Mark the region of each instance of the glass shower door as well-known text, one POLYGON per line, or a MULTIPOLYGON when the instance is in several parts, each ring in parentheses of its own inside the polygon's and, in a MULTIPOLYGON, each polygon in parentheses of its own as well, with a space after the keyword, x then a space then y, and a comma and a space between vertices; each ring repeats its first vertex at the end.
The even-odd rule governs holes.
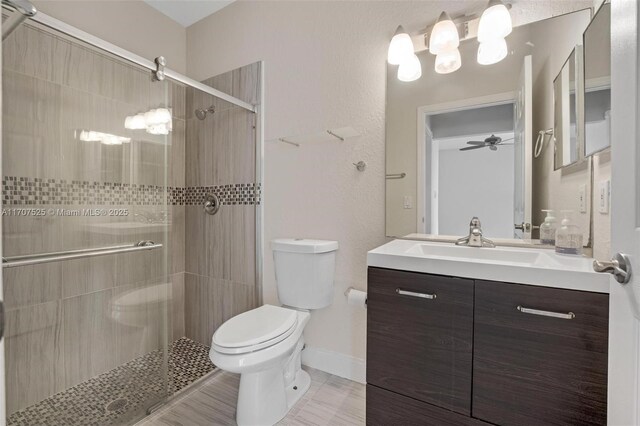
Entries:
POLYGON ((33 24, 21 26, 3 42, 3 126, 2 160, 3 176, 3 296, 6 308, 5 347, 8 424, 131 424, 168 396, 168 347, 174 291, 170 276, 169 239, 172 216, 168 205, 170 172, 168 166, 173 130, 173 103, 184 104, 166 82, 152 81, 150 72, 33 24))

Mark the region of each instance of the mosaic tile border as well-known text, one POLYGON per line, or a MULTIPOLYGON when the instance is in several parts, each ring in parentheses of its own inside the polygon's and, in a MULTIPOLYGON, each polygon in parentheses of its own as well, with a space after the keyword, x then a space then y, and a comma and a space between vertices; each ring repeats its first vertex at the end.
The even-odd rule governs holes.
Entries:
POLYGON ((150 185, 141 185, 106 182, 70 181, 65 180, 9 176, 4 176, 2 182, 2 205, 162 205, 166 203, 170 205, 199 205, 203 203, 205 194, 214 193, 219 197, 223 205, 261 205, 261 183, 239 183, 211 186, 183 187, 169 187, 150 185))
MULTIPOLYGON (((144 414, 148 406, 152 405, 164 396, 166 383, 162 378, 163 350, 156 350, 102 374, 49 397, 31 406, 18 411, 10 415, 7 420, 7 426, 30 425, 118 425, 125 424, 144 414)), ((177 392, 215 369, 209 358, 209 348, 183 336, 172 343, 169 349, 168 367, 169 371, 169 395, 177 392)))

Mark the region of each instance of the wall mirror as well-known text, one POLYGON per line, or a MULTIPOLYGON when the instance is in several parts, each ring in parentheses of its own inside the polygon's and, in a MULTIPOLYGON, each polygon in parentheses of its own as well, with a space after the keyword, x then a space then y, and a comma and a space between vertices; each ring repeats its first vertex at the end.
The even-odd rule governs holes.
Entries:
MULTIPOLYGON (((415 81, 405 82, 397 79, 398 67, 387 64, 386 151, 386 235, 392 237, 416 238, 415 233, 443 236, 459 236, 468 234, 470 217, 477 216, 481 219, 485 236, 492 238, 520 239, 532 237, 532 223, 540 224, 535 212, 549 207, 552 188, 559 186, 550 175, 553 171, 553 142, 546 138, 539 158, 533 158, 535 136, 541 131, 551 132, 553 125, 553 80, 576 45, 581 44, 583 33, 591 19, 593 2, 576 2, 572 12, 515 27, 506 38, 508 53, 504 59, 492 65, 480 65, 477 60, 478 42, 476 37, 461 41, 459 48, 462 65, 457 71, 447 74, 439 74, 434 71, 435 56, 426 50, 416 53, 422 68, 422 76, 415 81)), ((584 229, 589 230, 588 219, 584 219, 584 229)))
POLYGON ((587 157, 610 146, 611 70, 611 53, 610 49, 611 25, 611 5, 607 0, 598 10, 584 34, 584 122, 584 152, 587 157))
POLYGON ((555 170, 577 163, 583 156, 582 146, 584 139, 584 112, 582 96, 582 72, 583 68, 582 57, 582 46, 578 45, 573 50, 554 80, 554 129, 555 145, 554 166, 555 170))

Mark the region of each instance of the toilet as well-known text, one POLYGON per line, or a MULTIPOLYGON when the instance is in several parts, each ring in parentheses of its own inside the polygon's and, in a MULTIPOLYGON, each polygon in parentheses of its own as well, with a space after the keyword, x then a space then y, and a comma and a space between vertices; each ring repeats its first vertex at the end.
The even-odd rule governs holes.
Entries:
POLYGON ((264 305, 231 318, 219 327, 213 335, 209 359, 220 369, 241 375, 236 413, 236 421, 239 426, 259 426, 272 425, 280 421, 309 388, 311 380, 309 374, 301 369, 301 352, 304 347, 303 332, 313 310, 330 306, 333 300, 335 257, 338 246, 336 241, 301 239, 276 239, 271 242, 274 259, 278 297, 282 306, 264 305))

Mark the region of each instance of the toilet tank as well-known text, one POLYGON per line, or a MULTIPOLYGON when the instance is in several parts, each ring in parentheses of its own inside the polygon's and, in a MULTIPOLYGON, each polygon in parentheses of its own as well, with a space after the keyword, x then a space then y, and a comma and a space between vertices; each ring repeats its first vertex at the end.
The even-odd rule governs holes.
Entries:
POLYGON ((307 309, 320 309, 332 304, 334 292, 335 257, 339 242, 335 241, 304 239, 277 239, 272 241, 271 245, 273 252, 278 295, 281 304, 296 308, 307 309))

